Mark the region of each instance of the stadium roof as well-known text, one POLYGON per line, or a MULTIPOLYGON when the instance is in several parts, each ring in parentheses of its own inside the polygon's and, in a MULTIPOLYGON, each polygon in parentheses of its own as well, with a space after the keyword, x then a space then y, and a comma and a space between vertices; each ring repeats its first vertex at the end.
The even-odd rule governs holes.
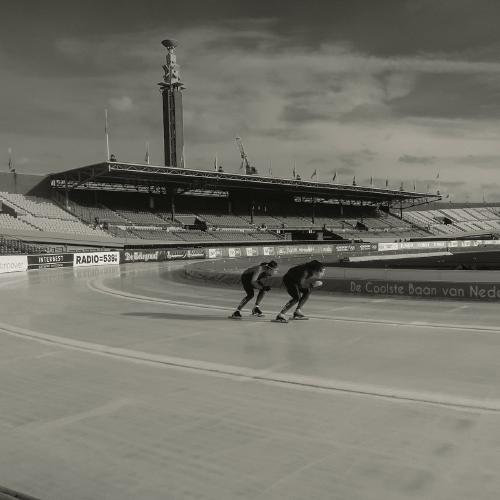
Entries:
POLYGON ((264 191, 306 197, 313 197, 334 200, 352 200, 373 203, 391 203, 395 202, 412 203, 424 203, 441 199, 441 195, 367 186, 359 186, 322 182, 287 179, 258 175, 251 175, 192 169, 117 162, 104 162, 57 173, 51 175, 51 186, 58 189, 72 190, 76 189, 162 192, 166 189, 175 188, 180 192, 195 191, 246 191, 264 191))

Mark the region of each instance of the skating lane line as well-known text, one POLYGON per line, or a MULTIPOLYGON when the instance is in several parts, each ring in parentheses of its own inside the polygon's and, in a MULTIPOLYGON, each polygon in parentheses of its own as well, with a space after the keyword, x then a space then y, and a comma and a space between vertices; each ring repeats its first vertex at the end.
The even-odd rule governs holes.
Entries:
MULTIPOLYGON (((412 328, 442 329, 493 334, 500 334, 500 328, 477 325, 461 325, 445 323, 427 322, 418 321, 410 322, 387 320, 355 318, 349 317, 321 315, 307 315, 312 319, 316 319, 337 322, 341 322, 367 324, 378 324, 388 326, 412 328)), ((107 287, 98 280, 93 280, 86 283, 91 290, 101 293, 120 298, 139 302, 154 303, 173 306, 191 308, 227 311, 233 311, 234 307, 204 304, 151 297, 117 290, 107 287)))
POLYGON ((156 354, 99 344, 47 334, 5 324, 0 322, 0 333, 20 338, 38 341, 38 342, 115 359, 153 366, 158 366, 220 377, 228 379, 252 381, 290 388, 331 393, 340 393, 355 396, 382 399, 387 401, 430 405, 462 410, 470 410, 500 413, 500 400, 489 398, 473 398, 440 393, 415 391, 383 386, 372 385, 282 372, 273 372, 269 370, 258 370, 250 368, 156 354))

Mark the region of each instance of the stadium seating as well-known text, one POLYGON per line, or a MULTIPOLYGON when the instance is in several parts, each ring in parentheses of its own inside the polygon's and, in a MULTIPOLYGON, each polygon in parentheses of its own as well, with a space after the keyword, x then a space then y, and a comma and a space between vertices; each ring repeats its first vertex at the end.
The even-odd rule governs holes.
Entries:
POLYGON ((205 241, 210 242, 214 242, 219 241, 208 232, 203 231, 199 230, 186 230, 184 231, 174 231, 173 234, 174 234, 184 241, 191 242, 201 242, 205 241))
MULTIPOLYGON (((282 222, 275 218, 271 216, 267 215, 253 215, 253 226, 258 227, 265 227, 268 229, 281 229, 283 224, 282 222)), ((249 215, 239 215, 240 218, 245 222, 247 227, 252 227, 251 218, 249 215)))
POLYGON ((240 228, 250 227, 250 224, 246 221, 238 216, 225 214, 215 214, 203 212, 197 214, 200 219, 206 222, 208 227, 215 227, 240 228))
POLYGON ((83 223, 74 215, 62 209, 54 203, 42 198, 2 192, 0 198, 5 211, 7 208, 10 213, 0 213, 0 227, 6 229, 14 229, 28 231, 41 231, 70 234, 96 236, 107 236, 107 233, 98 228, 95 229, 83 223), (11 214, 18 215, 15 217, 11 214))
POLYGON ((87 192, 72 192, 67 210, 44 198, 1 192, 0 197, 4 209, 0 216, 0 230, 42 231, 87 236, 113 236, 126 239, 155 240, 169 242, 249 242, 279 240, 292 237, 293 232, 300 238, 316 231, 323 231, 325 239, 364 239, 385 241, 430 236, 457 237, 463 235, 481 234, 486 232, 500 233, 500 207, 448 206, 435 204, 426 210, 405 210, 403 219, 376 207, 350 203, 346 204, 318 203, 313 207, 306 202, 296 202, 289 206, 276 202, 257 202, 253 217, 240 205, 234 213, 228 213, 229 203, 225 200, 210 197, 188 196, 181 197, 176 205, 175 220, 171 220, 170 201, 159 196, 153 200, 155 209, 146 208, 153 205, 145 193, 99 193, 99 200, 106 204, 90 202, 98 196, 87 192))
POLYGON ((41 198, 32 196, 28 196, 3 192, 0 192, 0 199, 9 206, 13 208, 18 214, 26 214, 38 217, 51 218, 65 220, 76 220, 75 216, 64 210, 54 203, 48 200, 41 198))
POLYGON ((465 234, 469 235, 477 233, 492 232, 498 232, 500 229, 500 216, 496 207, 459 207, 455 208, 447 208, 427 210, 411 210, 404 212, 404 219, 415 225, 428 230, 431 234, 447 236, 465 234))
POLYGON ((17 239, 0 235, 0 255, 29 254, 54 253, 58 253, 63 251, 62 247, 51 245, 37 245, 29 243, 29 244, 17 239))
POLYGON ((115 209, 115 211, 118 215, 129 223, 136 225, 155 226, 162 225, 160 226, 168 225, 168 222, 164 219, 158 216, 154 213, 149 211, 143 210, 136 210, 136 211, 121 209, 115 209))
POLYGON ((136 227, 127 230, 132 234, 139 238, 149 240, 159 240, 164 241, 175 242, 184 241, 177 234, 173 232, 160 229, 140 229, 136 227))
POLYGON ((115 212, 103 206, 88 206, 79 204, 73 201, 71 201, 68 208, 80 219, 90 224, 96 223, 96 219, 99 223, 118 224, 126 224, 128 221, 115 212))
POLYGON ((252 237, 252 239, 260 241, 265 241, 282 240, 285 238, 284 237, 276 233, 269 231, 253 231, 255 232, 247 233, 247 234, 252 237))
POLYGON ((120 238, 129 239, 140 239, 140 237, 128 230, 117 226, 108 226, 108 231, 112 236, 120 238))
POLYGON ((21 215, 19 218, 32 226, 40 230, 48 232, 95 236, 109 236, 104 231, 99 228, 94 228, 83 223, 76 219, 72 220, 66 220, 44 217, 38 217, 31 215, 21 215))
POLYGON ((32 226, 18 217, 14 217, 8 214, 0 213, 0 230, 7 230, 11 229, 20 230, 28 230, 39 229, 32 226))

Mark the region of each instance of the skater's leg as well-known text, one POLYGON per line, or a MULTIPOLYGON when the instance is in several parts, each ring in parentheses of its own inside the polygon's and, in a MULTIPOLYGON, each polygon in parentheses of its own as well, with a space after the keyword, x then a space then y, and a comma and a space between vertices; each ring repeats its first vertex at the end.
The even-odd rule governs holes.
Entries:
POLYGON ((279 314, 283 315, 297 303, 299 302, 300 296, 299 288, 298 284, 290 283, 284 283, 288 293, 292 298, 286 303, 282 309, 279 314))
POLYGON ((308 299, 311 293, 311 290, 309 289, 303 289, 301 290, 302 294, 298 303, 296 310, 300 312, 301 308, 304 306, 308 299))
POLYGON ((259 306, 265 294, 265 290, 261 289, 258 294, 257 297, 255 304, 256 307, 259 306))
POLYGON ((243 298, 237 308, 238 311, 241 311, 246 304, 253 298, 255 294, 253 289, 249 290, 245 290, 247 291, 247 295, 243 298))

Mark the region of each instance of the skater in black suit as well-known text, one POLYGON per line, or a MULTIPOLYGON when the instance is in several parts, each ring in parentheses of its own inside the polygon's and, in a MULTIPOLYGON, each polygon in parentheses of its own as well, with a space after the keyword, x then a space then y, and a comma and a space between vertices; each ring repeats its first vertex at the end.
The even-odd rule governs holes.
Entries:
POLYGON ((322 286, 322 282, 318 280, 324 275, 325 267, 321 262, 314 260, 313 261, 290 268, 284 276, 283 283, 291 298, 285 305, 276 317, 276 321, 285 323, 289 321, 285 315, 287 311, 297 304, 293 317, 295 319, 307 319, 301 309, 308 299, 310 295, 312 288, 322 286))
POLYGON ((271 277, 276 272, 278 265, 276 261, 272 261, 268 262, 264 262, 256 266, 246 269, 241 276, 241 281, 246 294, 231 317, 239 320, 242 316, 241 311, 244 307, 255 295, 255 289, 259 290, 254 308, 252 310, 252 315, 260 317, 264 315, 263 314, 259 306, 266 292, 270 290, 271 287, 263 284, 261 280, 271 277))

